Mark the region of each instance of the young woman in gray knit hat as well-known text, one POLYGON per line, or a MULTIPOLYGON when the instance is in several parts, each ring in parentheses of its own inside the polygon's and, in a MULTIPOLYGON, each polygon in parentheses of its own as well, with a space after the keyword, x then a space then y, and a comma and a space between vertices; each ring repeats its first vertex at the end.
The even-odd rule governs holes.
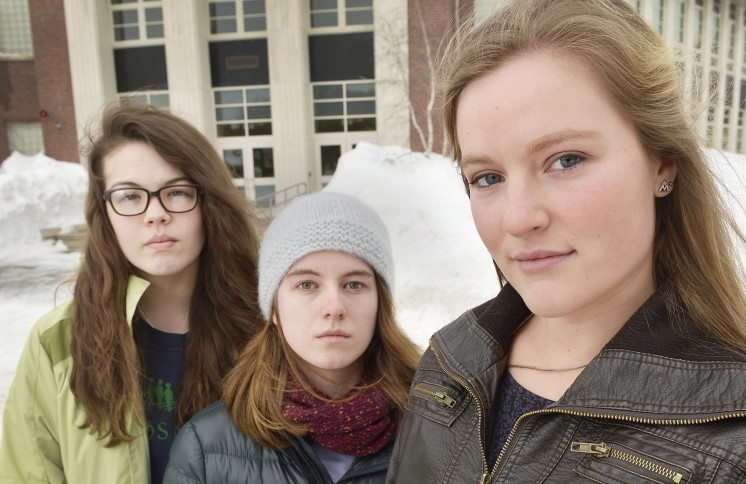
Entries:
POLYGON ((245 347, 236 365, 226 378, 223 400, 203 410, 181 429, 173 446, 165 482, 237 482, 382 483, 385 479, 394 434, 402 413, 420 352, 397 324, 391 292, 394 277, 392 256, 387 230, 378 215, 361 201, 346 195, 322 192, 295 199, 267 228, 260 250, 259 273, 259 305, 267 322, 260 334, 245 347))

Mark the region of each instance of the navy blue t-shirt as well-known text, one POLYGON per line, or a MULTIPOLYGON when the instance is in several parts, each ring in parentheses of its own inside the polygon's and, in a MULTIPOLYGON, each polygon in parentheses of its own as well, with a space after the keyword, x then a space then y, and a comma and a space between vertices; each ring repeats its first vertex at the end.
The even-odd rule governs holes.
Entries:
POLYGON ((144 391, 151 478, 151 483, 161 483, 168 460, 170 448, 175 438, 174 415, 181 389, 181 380, 183 372, 187 334, 166 333, 152 327, 143 320, 136 325, 135 333, 142 352, 146 375, 144 382, 144 391))

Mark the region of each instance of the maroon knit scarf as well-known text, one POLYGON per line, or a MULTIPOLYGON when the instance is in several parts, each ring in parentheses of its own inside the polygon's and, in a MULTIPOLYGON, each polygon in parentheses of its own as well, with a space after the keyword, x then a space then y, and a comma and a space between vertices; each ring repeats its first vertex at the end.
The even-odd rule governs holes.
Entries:
POLYGON ((283 413, 289 419, 307 426, 310 430, 307 437, 321 446, 343 455, 360 456, 373 454, 385 446, 394 435, 397 423, 395 406, 385 393, 377 386, 366 388, 350 399, 344 400, 357 390, 353 390, 340 401, 329 402, 321 400, 307 393, 297 381, 291 380, 288 384, 283 403, 283 413))

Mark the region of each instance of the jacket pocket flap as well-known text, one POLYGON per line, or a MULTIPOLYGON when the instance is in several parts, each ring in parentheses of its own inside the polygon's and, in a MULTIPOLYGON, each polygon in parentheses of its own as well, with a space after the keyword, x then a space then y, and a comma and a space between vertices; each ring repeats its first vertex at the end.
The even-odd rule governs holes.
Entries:
POLYGON ((466 390, 454 383, 454 385, 423 379, 415 382, 410 390, 407 409, 441 425, 450 426, 466 408, 471 398, 466 390))

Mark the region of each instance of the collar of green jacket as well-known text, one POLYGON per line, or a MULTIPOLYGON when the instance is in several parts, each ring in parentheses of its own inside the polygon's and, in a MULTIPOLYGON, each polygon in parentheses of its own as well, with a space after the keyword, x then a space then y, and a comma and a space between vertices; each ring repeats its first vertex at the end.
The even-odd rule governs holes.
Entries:
MULTIPOLYGON (((58 306, 40 320, 38 327, 41 343, 50 356, 52 364, 56 364, 70 356, 70 344, 72 336, 71 331, 70 317, 73 300, 69 300, 58 306)), ((149 282, 134 275, 129 278, 126 296, 125 307, 127 322, 131 325, 134 318, 138 303, 145 291, 149 286, 149 282)))
POLYGON ((131 326, 139 302, 146 289, 149 287, 150 283, 144 279, 131 275, 128 282, 126 301, 125 305, 126 307, 126 316, 129 323, 131 326))

